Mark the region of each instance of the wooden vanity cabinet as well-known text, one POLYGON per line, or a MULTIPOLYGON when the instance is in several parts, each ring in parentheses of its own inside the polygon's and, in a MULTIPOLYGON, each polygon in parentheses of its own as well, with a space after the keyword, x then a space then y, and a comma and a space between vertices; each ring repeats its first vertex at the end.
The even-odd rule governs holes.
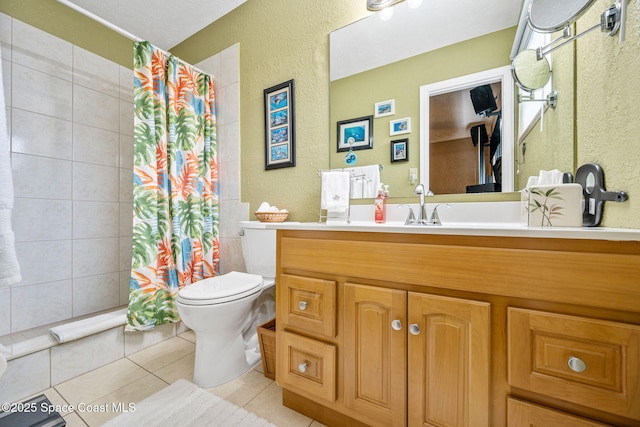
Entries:
POLYGON ((346 407, 357 412, 368 424, 378 426, 420 426, 489 426, 489 304, 486 303, 350 283, 344 284, 344 352, 345 358, 344 391, 346 407))
POLYGON ((277 230, 277 381, 283 388, 283 404, 330 426, 490 426, 494 427, 640 425, 640 284, 640 242, 396 234, 293 230, 277 230), (565 367, 575 357, 589 366, 582 374, 580 363, 565 367))

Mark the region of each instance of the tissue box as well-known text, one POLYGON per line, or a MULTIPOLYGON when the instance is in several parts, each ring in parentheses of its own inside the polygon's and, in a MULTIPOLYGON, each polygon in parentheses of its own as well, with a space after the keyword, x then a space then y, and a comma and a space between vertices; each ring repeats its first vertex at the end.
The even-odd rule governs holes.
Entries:
POLYGON ((536 185, 528 188, 522 191, 523 213, 523 223, 531 227, 581 227, 583 222, 582 215, 583 210, 582 207, 583 194, 581 184, 570 184, 536 185))

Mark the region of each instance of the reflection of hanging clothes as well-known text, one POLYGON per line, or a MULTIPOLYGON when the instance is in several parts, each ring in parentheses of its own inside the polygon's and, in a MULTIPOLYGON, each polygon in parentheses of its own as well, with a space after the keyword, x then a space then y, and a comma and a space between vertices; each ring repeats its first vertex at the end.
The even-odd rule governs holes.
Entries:
POLYGON ((502 158, 501 135, 501 114, 498 114, 492 133, 490 140, 490 158, 494 179, 496 183, 501 184, 502 182, 502 158))
POLYGON ((490 159, 492 159, 492 163, 495 163, 494 156, 497 150, 501 143, 501 115, 498 115, 491 135, 490 140, 490 159))

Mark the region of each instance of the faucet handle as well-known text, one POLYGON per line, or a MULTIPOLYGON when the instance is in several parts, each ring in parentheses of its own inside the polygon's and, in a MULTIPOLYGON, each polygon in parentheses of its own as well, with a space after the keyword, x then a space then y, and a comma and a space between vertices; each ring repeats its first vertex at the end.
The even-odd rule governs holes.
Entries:
POLYGON ((441 222, 439 218, 438 211, 438 207, 443 206, 450 207, 450 205, 445 203, 440 203, 442 204, 437 204, 434 208, 431 215, 429 219, 429 223, 435 225, 441 225, 441 222))
POLYGON ((415 217, 415 215, 413 210, 410 205, 405 204, 402 204, 398 205, 398 208, 407 207, 409 210, 408 216, 406 220, 404 225, 407 225, 412 224, 416 222, 415 217))

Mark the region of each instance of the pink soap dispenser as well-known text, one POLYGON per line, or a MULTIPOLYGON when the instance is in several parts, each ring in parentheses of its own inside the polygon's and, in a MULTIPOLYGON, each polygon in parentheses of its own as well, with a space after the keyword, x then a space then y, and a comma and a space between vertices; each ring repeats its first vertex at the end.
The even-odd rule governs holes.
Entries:
POLYGON ((374 218, 376 223, 386 223, 386 198, 383 191, 381 183, 378 192, 376 199, 374 201, 374 218))

